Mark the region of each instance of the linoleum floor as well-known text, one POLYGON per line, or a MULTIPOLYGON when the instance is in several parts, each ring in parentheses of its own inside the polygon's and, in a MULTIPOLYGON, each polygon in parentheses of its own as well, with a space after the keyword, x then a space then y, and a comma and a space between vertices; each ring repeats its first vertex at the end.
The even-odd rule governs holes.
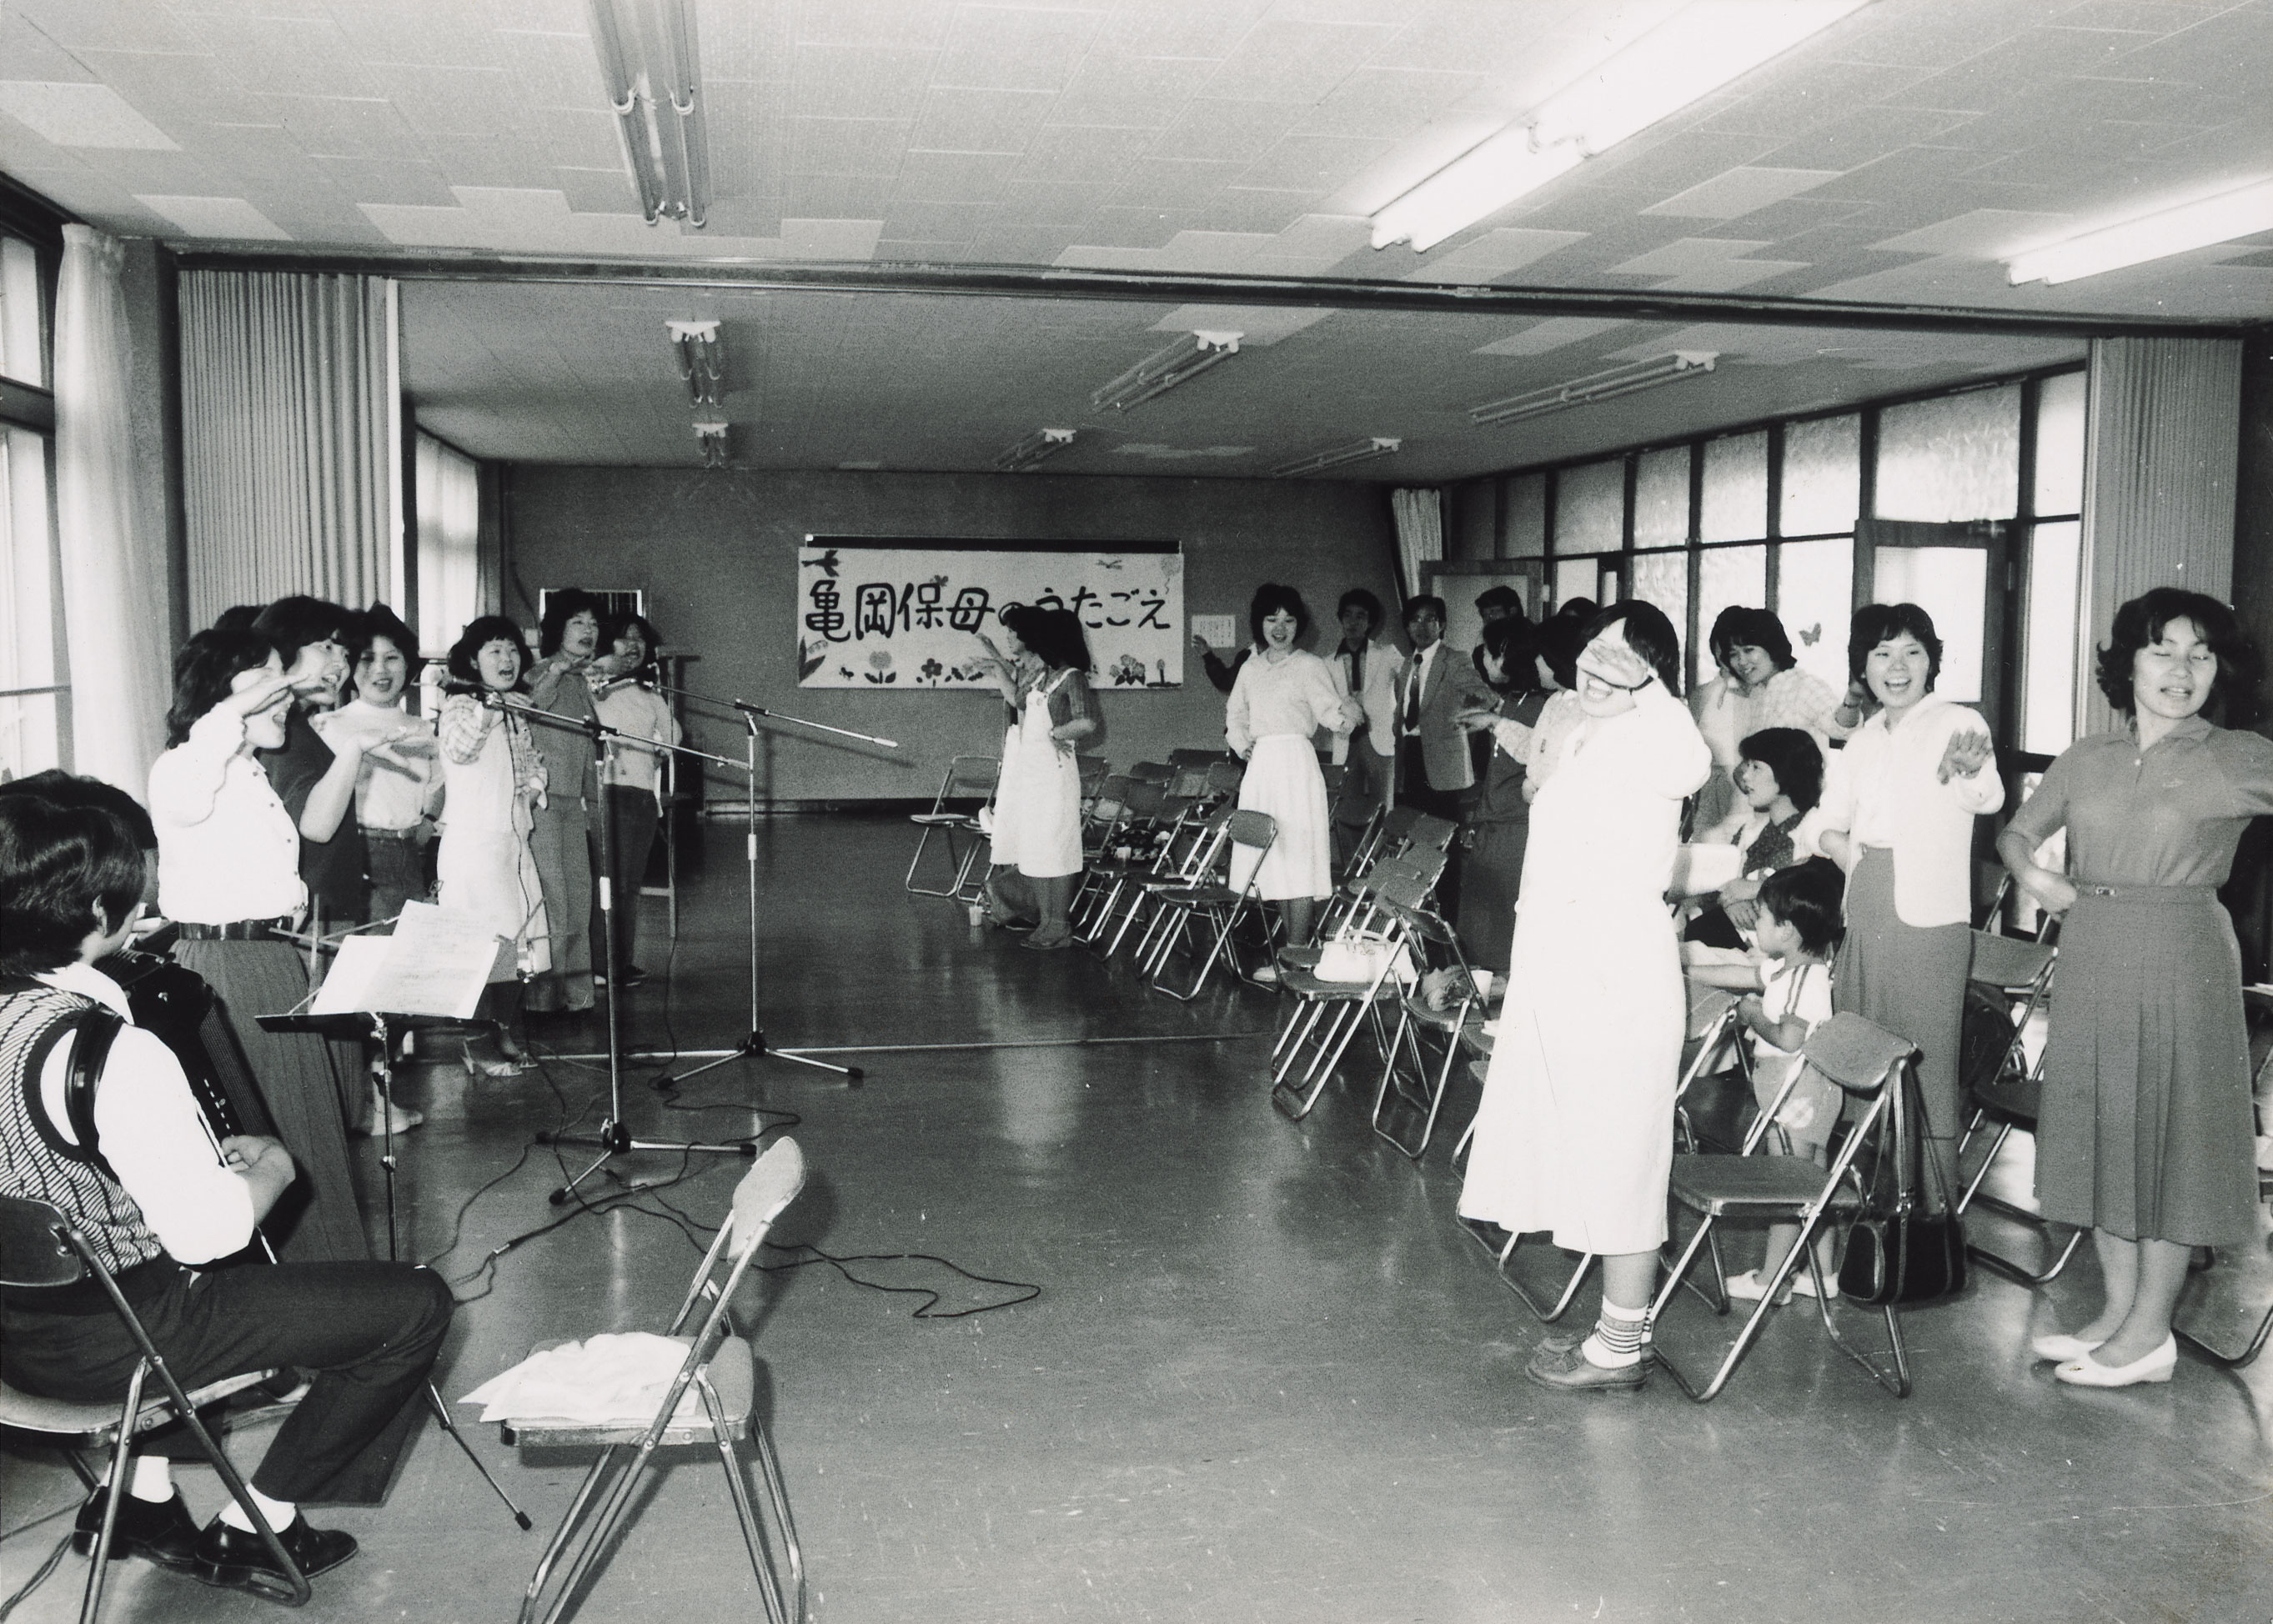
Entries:
MULTIPOLYGON (((1264 1080, 1273 999, 1246 987, 1176 1005, 1083 951, 1041 955, 899 887, 913 832, 898 819, 779 819, 760 828, 761 1020, 774 1044, 870 1046, 860 1086, 777 1060, 738 1059, 659 1093, 652 1061, 626 1068, 626 1119, 643 1139, 727 1139, 793 1118, 814 1179, 776 1235, 843 1256, 923 1253, 1041 1291, 1033 1300, 958 1319, 911 1317, 926 1298, 865 1289, 816 1262, 770 1273, 746 1298, 811 1576, 814 1619, 849 1624, 998 1620, 1420 1620, 1422 1624, 2124 1621, 2273 1620, 2273 1358, 2237 1375, 2186 1354, 2172 1385, 2102 1394, 2059 1388, 2025 1341, 2097 1292, 2088 1256, 2039 1294, 1983 1274, 1962 1298, 1907 1317, 1917 1394, 1897 1403, 1828 1348, 1807 1309, 1783 1310, 1722 1400, 1696 1407, 1661 1374, 1634 1397, 1560 1397, 1520 1378, 1540 1329, 1452 1220, 1459 1180, 1446 1159, 1474 1096, 1456 1096, 1437 1143, 1416 1166, 1368 1131, 1370 1081, 1338 1083, 1302 1125, 1272 1111, 1264 1080)), ((644 1151, 619 1160, 626 1177, 684 1179, 639 1211, 578 1216, 484 1264, 491 1248, 555 1220, 563 1164, 532 1134, 605 1114, 605 1068, 558 1059, 521 1079, 475 1081, 451 1057, 407 1071, 400 1090, 429 1120, 400 1144, 399 1242, 404 1257, 437 1260, 465 1300, 439 1375, 456 1396, 550 1338, 660 1326, 698 1256, 661 1204, 712 1223, 746 1162, 644 1151)), ((386 1507, 319 1512, 364 1542, 354 1563, 318 1581, 310 1620, 506 1620, 585 1462, 516 1455, 461 1409, 469 1438, 539 1526, 520 1534, 445 1436, 421 1430, 386 1507)), ((762 1617, 713 1456, 677 1463, 587 1596, 582 1620, 696 1621, 762 1617)), ((629 1048, 727 1047, 747 1029, 740 829, 716 828, 668 951, 659 900, 644 902, 646 984, 626 995, 629 1048)), ((0 1594, 15 1590, 63 1532, 79 1490, 60 1464, 0 1449, 0 1594)), ((116 1566, 106 1616, 121 1621, 266 1619, 271 1605, 126 1561, 116 1566)), ((940 1293, 940 1311, 972 1310, 1020 1293, 916 1259, 848 1264, 863 1280, 940 1293)), ((69 1557, 18 1619, 74 1617, 85 1563, 69 1557)), ((1661 1335, 1694 1360, 1729 1328, 1684 1298, 1661 1335)), ((2221 1263, 2239 1301, 2273 1290, 2263 1246, 2221 1263)), ((386 1243, 377 1148, 360 1149, 372 1234, 386 1243)), ((595 1048, 596 1022, 541 1029, 556 1056, 595 1048)), ((218 1508, 217 1480, 195 1469, 183 1481, 201 1516, 218 1508)))

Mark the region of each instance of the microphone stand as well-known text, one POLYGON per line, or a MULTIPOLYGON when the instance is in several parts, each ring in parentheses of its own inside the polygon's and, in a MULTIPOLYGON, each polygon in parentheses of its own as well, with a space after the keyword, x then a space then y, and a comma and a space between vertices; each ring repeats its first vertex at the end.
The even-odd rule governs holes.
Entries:
POLYGON ((649 684, 657 691, 738 716, 745 729, 746 762, 739 765, 746 773, 748 827, 746 834, 746 912, 750 1024, 747 1034, 738 1047, 717 1051, 686 1051, 686 1055, 707 1058, 704 1064, 680 1074, 682 1081, 739 1059, 774 1058, 844 1076, 849 1086, 859 1086, 866 1074, 861 1067, 835 1065, 794 1050, 769 1046, 761 1028, 758 927, 759 882, 757 828, 758 821, 756 753, 760 718, 782 722, 892 749, 899 748, 896 741, 783 714, 736 699, 721 699, 669 684, 649 684))
MULTIPOLYGON (((551 1205, 564 1205, 580 1184, 616 1156, 636 1151, 721 1154, 754 1159, 758 1150, 754 1139, 713 1143, 634 1140, 624 1118, 621 1082, 620 1007, 623 987, 616 960, 612 890, 613 810, 604 792, 612 745, 626 735, 601 722, 596 715, 581 717, 526 705, 510 705, 484 699, 484 703, 539 725, 585 734, 592 745, 596 769, 602 784, 598 885, 605 943, 604 954, 608 982, 606 1056, 609 1079, 609 1115, 595 1134, 539 1132, 537 1142, 555 1147, 575 1146, 598 1149, 600 1155, 548 1196, 551 1205)), ((634 1194, 656 1185, 626 1184, 624 1193, 634 1194)))

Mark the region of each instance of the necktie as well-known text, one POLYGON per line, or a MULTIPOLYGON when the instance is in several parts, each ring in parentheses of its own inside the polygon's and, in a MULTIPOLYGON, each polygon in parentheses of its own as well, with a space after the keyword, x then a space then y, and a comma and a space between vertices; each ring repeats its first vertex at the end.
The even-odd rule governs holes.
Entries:
POLYGON ((1423 656, 1416 655, 1412 666, 1411 677, 1407 686, 1403 723, 1404 730, 1417 733, 1420 717, 1422 692, 1426 667, 1423 656))

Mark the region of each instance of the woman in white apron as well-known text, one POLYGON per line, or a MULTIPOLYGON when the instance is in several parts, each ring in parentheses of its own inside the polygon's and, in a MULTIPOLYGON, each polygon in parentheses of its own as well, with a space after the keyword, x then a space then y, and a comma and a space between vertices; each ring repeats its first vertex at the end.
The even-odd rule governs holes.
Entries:
POLYGON ((1072 895, 1083 866, 1078 742, 1097 730, 1096 706, 1086 678, 1091 662, 1078 615, 1067 610, 1011 604, 1001 612, 1008 649, 1000 649, 981 635, 1009 713, 992 819, 991 839, 995 872, 989 885, 998 918, 1019 909, 1019 892, 1030 889, 1039 925, 1023 945, 1037 950, 1063 949, 1073 940, 1067 919, 1072 895))
MULTIPOLYGON (((544 768, 523 721, 483 701, 519 694, 525 650, 518 628, 502 617, 486 616, 471 622, 447 657, 451 680, 461 689, 443 700, 439 719, 446 789, 437 860, 440 906, 478 917, 496 935, 514 942, 519 969, 525 975, 541 974, 550 967, 548 925, 540 879, 531 848, 532 802, 545 790, 544 768)), ((519 1057, 508 1030, 517 984, 507 982, 491 986, 483 999, 482 1014, 499 1022, 500 1049, 511 1062, 519 1057)))
POLYGON ((1302 595, 1291 586, 1265 582, 1255 593, 1249 617, 1257 654, 1242 664, 1227 705, 1227 741, 1249 763, 1238 797, 1242 809, 1264 812, 1276 820, 1276 837, 1258 866, 1245 848, 1235 850, 1230 877, 1232 889, 1243 891, 1252 876, 1261 899, 1279 903, 1290 946, 1308 941, 1318 902, 1332 892, 1329 803, 1312 739, 1319 731, 1350 731, 1365 720, 1362 709, 1352 702, 1342 669, 1296 647, 1310 623, 1302 595))
POLYGON ((1645 1376, 1640 1342, 1666 1225, 1675 1088, 1687 1010, 1674 926, 1664 899, 1674 864, 1684 800, 1707 779, 1713 755, 1678 696, 1678 640, 1661 610, 1635 602, 1597 616, 1576 667, 1582 719, 1559 744, 1559 760, 1534 798, 1511 953, 1511 984, 1475 1126, 1460 1216, 1518 1234, 1550 1231, 1557 1246, 1603 1258, 1602 1317, 1583 1343, 1545 1343, 1526 1370, 1531 1379, 1563 1390, 1639 1388, 1645 1376))

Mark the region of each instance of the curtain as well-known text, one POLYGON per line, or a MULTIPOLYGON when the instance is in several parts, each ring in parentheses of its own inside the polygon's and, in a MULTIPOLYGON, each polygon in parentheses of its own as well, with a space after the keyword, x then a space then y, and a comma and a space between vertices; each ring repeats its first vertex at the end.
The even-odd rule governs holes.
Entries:
POLYGON ((422 649, 431 658, 439 658, 481 610, 479 572, 480 483, 478 464, 429 434, 416 435, 416 511, 418 617, 416 628, 422 649))
POLYGON ((55 348, 56 502, 71 705, 74 768, 143 796, 150 765, 164 746, 164 716, 169 692, 168 565, 163 533, 138 517, 131 417, 131 356, 122 282, 124 252, 118 242, 83 225, 67 225, 56 303, 55 348))
POLYGON ((2091 677, 2094 651, 2120 604, 2157 585, 2178 585, 2227 601, 2232 596, 2242 355, 2237 340, 2116 339, 2092 341, 2089 370, 2082 531, 2083 579, 2077 670, 2085 732, 2111 727, 2112 716, 2091 677))
POLYGON ((302 592, 359 608, 377 599, 403 603, 405 578, 398 485, 401 475, 400 375, 394 283, 386 279, 348 275, 188 271, 179 280, 189 610, 192 628, 208 625, 224 609, 302 592))
POLYGON ((1403 587, 1407 595, 1418 595, 1422 589, 1422 565, 1442 560, 1444 557, 1440 492, 1434 489, 1394 489, 1390 493, 1397 539, 1399 561, 1403 587))

